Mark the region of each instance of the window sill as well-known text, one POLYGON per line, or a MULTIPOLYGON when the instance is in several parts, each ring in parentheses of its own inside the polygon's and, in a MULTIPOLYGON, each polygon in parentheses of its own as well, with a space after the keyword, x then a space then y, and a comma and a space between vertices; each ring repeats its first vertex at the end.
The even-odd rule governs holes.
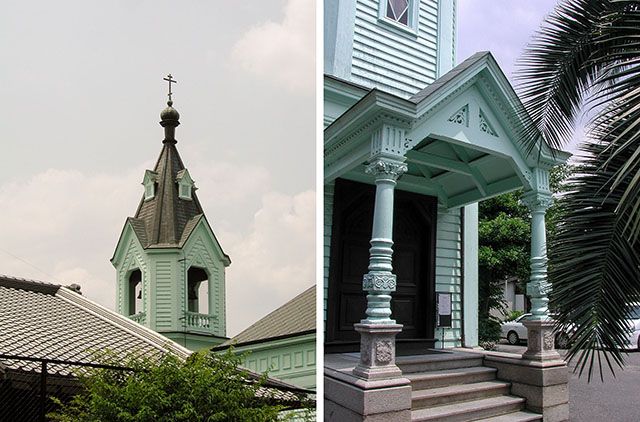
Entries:
POLYGON ((418 35, 418 31, 417 28, 413 28, 397 22, 390 19, 386 17, 378 17, 378 23, 386 29, 390 31, 400 35, 408 38, 417 39, 418 35))

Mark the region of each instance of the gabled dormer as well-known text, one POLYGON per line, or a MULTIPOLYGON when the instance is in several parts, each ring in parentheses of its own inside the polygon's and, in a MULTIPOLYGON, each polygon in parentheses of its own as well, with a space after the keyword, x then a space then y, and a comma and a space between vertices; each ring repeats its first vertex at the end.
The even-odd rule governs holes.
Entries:
POLYGON ((149 200, 154 198, 156 193, 157 184, 158 178, 158 173, 151 170, 146 170, 143 179, 142 184, 144 187, 144 201, 149 200))
POLYGON ((196 189, 193 180, 190 175, 187 169, 183 169, 177 173, 176 178, 176 182, 178 186, 178 198, 185 200, 192 200, 192 192, 196 189))

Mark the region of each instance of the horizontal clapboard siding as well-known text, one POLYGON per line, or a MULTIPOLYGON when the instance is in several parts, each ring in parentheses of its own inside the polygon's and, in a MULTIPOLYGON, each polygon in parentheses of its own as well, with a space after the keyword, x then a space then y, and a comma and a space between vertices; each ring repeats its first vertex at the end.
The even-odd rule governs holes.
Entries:
POLYGON ((328 286, 330 255, 333 211, 334 195, 334 181, 324 186, 324 211, 323 244, 323 312, 324 316, 323 320, 326 324, 327 314, 328 286))
POLYGON ((156 292, 155 296, 156 306, 156 327, 159 329, 172 329, 172 306, 173 302, 172 298, 173 294, 173 286, 172 265, 171 261, 157 261, 155 266, 156 278, 156 292))
POLYGON ((402 32, 388 26, 378 18, 379 0, 357 0, 354 30, 351 81, 370 87, 374 87, 405 97, 411 96, 435 80, 437 72, 437 56, 438 4, 437 0, 420 1, 419 6, 417 35, 402 32))
POLYGON ((436 329, 437 347, 457 347, 461 345, 462 323, 462 246, 460 209, 454 210, 439 210, 438 215, 436 235, 436 293, 451 293, 452 299, 452 328, 436 329), (442 341, 444 338, 444 346, 442 341))

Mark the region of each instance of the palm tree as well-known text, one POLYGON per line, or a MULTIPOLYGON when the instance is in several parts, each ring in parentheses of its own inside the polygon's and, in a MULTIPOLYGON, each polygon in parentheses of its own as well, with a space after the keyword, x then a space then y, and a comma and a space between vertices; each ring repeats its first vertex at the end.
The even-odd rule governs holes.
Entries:
POLYGON ((573 135, 575 122, 586 112, 592 116, 587 125, 587 133, 579 148, 579 164, 567 187, 568 192, 560 201, 565 217, 550 248, 551 305, 558 314, 559 325, 576 327, 568 359, 576 358, 581 375, 586 368, 590 379, 597 367, 602 378, 604 361, 613 373, 615 366, 624 366, 624 356, 619 347, 626 342, 628 326, 625 320, 629 315, 628 303, 640 300, 640 154, 640 1, 618 0, 561 0, 536 34, 520 60, 518 73, 519 91, 531 122, 524 134, 524 141, 531 151, 538 142, 545 142, 558 149, 567 143, 573 135))

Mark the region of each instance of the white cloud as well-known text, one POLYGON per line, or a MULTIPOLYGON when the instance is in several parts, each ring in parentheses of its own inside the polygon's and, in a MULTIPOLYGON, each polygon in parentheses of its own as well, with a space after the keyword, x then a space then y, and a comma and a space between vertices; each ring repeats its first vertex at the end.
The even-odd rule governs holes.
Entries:
MULTIPOLYGON (((25 180, 8 182, 0 186, 0 274, 5 274, 65 284, 79 283, 85 296, 112 309, 115 304, 115 271, 109 261, 126 218, 134 214, 142 193, 140 182, 144 171, 152 163, 145 163, 131 170, 117 174, 88 174, 75 170, 49 169, 25 180)), ((290 195, 274 192, 269 171, 262 167, 222 162, 202 161, 190 169, 199 189, 198 196, 218 238, 233 262, 227 273, 227 306, 228 334, 233 335, 288 300, 314 282, 314 218, 315 196, 311 191, 290 195)))
POLYGON ((231 309, 228 321, 230 332, 234 333, 243 329, 257 320, 244 311, 250 309, 261 317, 272 311, 275 307, 272 303, 282 304, 315 283, 315 241, 315 193, 311 190, 294 195, 287 195, 276 192, 265 193, 262 198, 262 206, 255 214, 250 233, 242 238, 235 237, 227 246, 233 262, 228 270, 227 301, 231 309))
POLYGON ((231 58, 233 64, 267 82, 274 82, 293 92, 302 92, 313 95, 315 85, 314 81, 315 69, 315 2, 311 0, 288 0, 284 10, 284 19, 280 22, 267 22, 249 29, 233 46, 231 58))

